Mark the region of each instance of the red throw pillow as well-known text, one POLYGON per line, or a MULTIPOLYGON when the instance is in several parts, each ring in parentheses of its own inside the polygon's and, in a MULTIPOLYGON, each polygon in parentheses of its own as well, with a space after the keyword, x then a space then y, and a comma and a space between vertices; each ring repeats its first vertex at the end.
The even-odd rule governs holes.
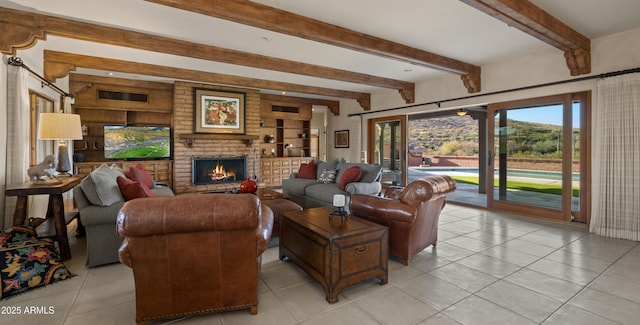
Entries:
POLYGON ((141 164, 138 164, 133 167, 128 168, 129 174, 126 176, 133 180, 141 183, 146 185, 149 189, 153 188, 155 184, 153 180, 147 171, 145 167, 141 164))
POLYGON ((358 166, 351 166, 345 170, 340 180, 339 181, 339 189, 344 190, 347 184, 354 182, 356 182, 360 180, 362 176, 362 172, 358 166))
POLYGON ((137 198, 151 197, 154 196, 148 187, 143 183, 137 182, 130 179, 119 176, 117 178, 117 183, 121 193, 127 202, 128 201, 137 198))
POLYGON ((307 163, 302 163, 300 166, 297 178, 314 179, 316 179, 317 175, 316 174, 316 167, 315 160, 310 161, 307 165, 307 163))

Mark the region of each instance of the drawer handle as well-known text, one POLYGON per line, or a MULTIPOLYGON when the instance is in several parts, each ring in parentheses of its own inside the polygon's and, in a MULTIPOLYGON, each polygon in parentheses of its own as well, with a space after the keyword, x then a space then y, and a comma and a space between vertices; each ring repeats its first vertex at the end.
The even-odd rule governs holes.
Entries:
POLYGON ((368 251, 368 247, 367 245, 363 245, 365 246, 361 249, 359 248, 355 248, 355 252, 358 254, 363 254, 367 252, 368 251))

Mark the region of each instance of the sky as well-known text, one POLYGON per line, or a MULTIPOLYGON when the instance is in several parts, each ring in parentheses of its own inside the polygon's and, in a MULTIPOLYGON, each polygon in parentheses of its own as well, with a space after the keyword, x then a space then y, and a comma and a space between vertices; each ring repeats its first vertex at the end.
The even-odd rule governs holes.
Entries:
MULTIPOLYGON (((556 125, 562 126, 562 105, 554 105, 550 106, 547 106, 509 110, 506 118, 519 121, 538 123, 556 125)), ((573 103, 573 113, 572 115, 574 128, 579 126, 579 103, 573 103)))

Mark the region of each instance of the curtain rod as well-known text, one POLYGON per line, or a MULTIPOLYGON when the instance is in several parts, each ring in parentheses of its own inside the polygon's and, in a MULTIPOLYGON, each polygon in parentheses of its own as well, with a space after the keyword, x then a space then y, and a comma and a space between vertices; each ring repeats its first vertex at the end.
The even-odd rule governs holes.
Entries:
POLYGON ((72 98, 75 97, 70 94, 66 92, 52 83, 48 81, 43 77, 25 65, 20 57, 13 56, 9 57, 7 63, 10 65, 24 68, 25 69, 40 80, 42 87, 47 86, 51 88, 55 91, 59 93, 60 95, 72 98))
POLYGON ((376 113, 402 109, 429 105, 434 104, 440 107, 441 103, 474 98, 479 97, 500 94, 518 91, 558 85, 563 84, 582 81, 594 79, 602 79, 610 77, 640 72, 640 67, 630 69, 604 73, 597 75, 589 76, 578 78, 552 82, 541 84, 521 87, 487 93, 447 99, 403 106, 359 113, 348 114, 347 117, 366 115, 376 113))

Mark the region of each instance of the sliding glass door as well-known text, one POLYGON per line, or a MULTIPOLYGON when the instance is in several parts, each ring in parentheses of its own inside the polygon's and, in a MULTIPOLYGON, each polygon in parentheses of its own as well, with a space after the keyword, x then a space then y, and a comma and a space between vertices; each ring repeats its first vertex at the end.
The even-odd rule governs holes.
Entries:
POLYGON ((368 141, 368 162, 382 165, 383 171, 382 178, 383 186, 393 185, 406 186, 407 173, 406 154, 406 135, 407 115, 403 116, 396 116, 374 119, 369 120, 368 128, 369 132, 368 141))
POLYGON ((489 207, 513 211, 550 219, 586 222, 586 215, 583 210, 587 208, 589 175, 588 156, 588 93, 579 93, 494 104, 489 106, 489 149, 490 159, 489 178, 487 196, 489 207))

